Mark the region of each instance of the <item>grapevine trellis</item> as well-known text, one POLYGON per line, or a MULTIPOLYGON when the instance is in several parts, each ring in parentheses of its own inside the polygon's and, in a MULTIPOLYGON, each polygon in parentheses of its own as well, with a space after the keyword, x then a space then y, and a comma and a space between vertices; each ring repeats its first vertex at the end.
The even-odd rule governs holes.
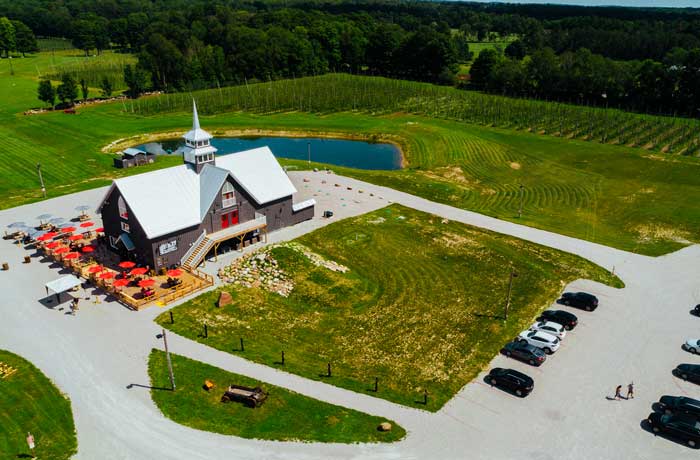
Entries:
POLYGON ((687 155, 700 155, 700 121, 696 119, 654 116, 626 112, 616 109, 581 106, 552 102, 504 97, 422 83, 376 77, 355 76, 344 74, 328 74, 322 76, 280 80, 205 90, 189 93, 174 93, 137 99, 127 109, 137 114, 150 115, 157 113, 190 110, 192 97, 196 99, 202 113, 211 114, 232 111, 245 111, 265 113, 292 111, 323 113, 346 111, 357 111, 379 114, 403 112, 497 127, 523 130, 541 134, 628 146, 687 155))

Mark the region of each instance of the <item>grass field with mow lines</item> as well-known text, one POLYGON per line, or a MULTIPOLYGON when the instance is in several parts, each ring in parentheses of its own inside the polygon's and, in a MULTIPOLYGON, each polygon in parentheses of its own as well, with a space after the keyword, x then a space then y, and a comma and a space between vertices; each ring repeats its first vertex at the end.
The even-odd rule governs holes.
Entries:
POLYGON ((295 240, 317 254, 350 268, 346 274, 312 264, 302 253, 286 246, 271 250, 280 267, 294 281, 294 289, 288 298, 256 288, 245 288, 233 283, 222 288, 232 293, 234 304, 219 309, 216 304, 220 290, 208 292, 172 310, 176 322, 171 325, 168 313, 158 316, 157 322, 179 334, 242 357, 307 377, 411 406, 437 410, 487 365, 503 344, 513 338, 556 298, 565 284, 581 277, 621 287, 620 281, 601 268, 580 258, 510 237, 500 235, 396 205, 361 216, 340 221, 295 240), (513 302, 507 323, 502 318, 510 266, 520 273, 513 290, 513 302), (333 365, 333 377, 324 377, 328 361, 333 365), (430 395, 427 407, 420 404, 425 389, 430 395), (380 392, 371 392, 375 377, 379 378, 380 392), (237 351, 240 336, 245 339, 245 352, 237 351), (208 325, 208 339, 200 335, 204 324, 208 325), (283 350, 286 356, 286 365, 277 364, 283 350))

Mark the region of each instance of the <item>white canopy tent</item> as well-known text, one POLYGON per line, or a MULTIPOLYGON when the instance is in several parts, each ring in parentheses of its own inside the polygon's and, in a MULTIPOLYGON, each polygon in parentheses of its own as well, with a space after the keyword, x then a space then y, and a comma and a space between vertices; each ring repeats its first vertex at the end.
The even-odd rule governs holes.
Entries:
POLYGON ((70 274, 49 282, 45 285, 47 296, 51 293, 55 294, 58 302, 60 303, 60 294, 81 285, 81 280, 74 275, 70 274))

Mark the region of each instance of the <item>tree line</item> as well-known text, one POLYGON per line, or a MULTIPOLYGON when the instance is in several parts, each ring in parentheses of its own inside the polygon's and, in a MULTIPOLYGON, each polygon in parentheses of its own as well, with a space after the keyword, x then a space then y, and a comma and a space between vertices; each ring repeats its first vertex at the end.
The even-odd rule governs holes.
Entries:
POLYGON ((20 52, 23 56, 27 53, 38 52, 38 47, 36 38, 32 30, 25 24, 21 21, 17 20, 11 20, 6 17, 0 17, 0 56, 9 57, 11 52, 20 52))

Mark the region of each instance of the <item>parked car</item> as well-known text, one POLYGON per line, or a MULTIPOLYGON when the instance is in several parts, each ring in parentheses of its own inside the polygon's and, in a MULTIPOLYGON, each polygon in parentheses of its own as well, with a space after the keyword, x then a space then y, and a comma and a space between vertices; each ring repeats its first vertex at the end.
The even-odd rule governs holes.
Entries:
POLYGON ((660 408, 667 414, 687 414, 695 416, 696 418, 700 418, 700 401, 695 399, 682 396, 673 396, 665 395, 660 398, 659 403, 660 408))
POLYGON ((504 355, 526 362, 534 366, 540 366, 546 359, 546 354, 539 348, 529 344, 517 341, 513 341, 506 344, 501 350, 504 355))
POLYGON ((566 332, 563 326, 559 324, 554 322, 545 321, 541 321, 533 324, 530 328, 531 331, 540 331, 556 336, 560 341, 566 336, 566 332))
POLYGON ((700 316, 700 304, 697 304, 693 309, 692 311, 696 316, 700 316))
POLYGON ((537 321, 549 321, 557 323, 562 325, 568 331, 573 330, 577 325, 578 318, 573 314, 563 310, 545 310, 537 319, 537 321))
POLYGON ((688 339, 682 346, 682 348, 694 354, 697 354, 700 349, 700 340, 696 339, 688 339))
POLYGON ((494 368, 489 372, 487 379, 491 385, 502 387, 511 390, 517 395, 521 397, 527 396, 531 392, 534 387, 534 382, 532 378, 518 371, 512 369, 494 368))
POLYGON ((687 414, 677 415, 661 414, 654 412, 649 415, 647 419, 654 433, 658 433, 662 432, 670 435, 683 441, 692 447, 696 447, 700 442, 700 421, 695 417, 687 414))
POLYGON ((689 381, 700 384, 700 365, 694 364, 679 364, 672 372, 673 374, 681 379, 689 381))
POLYGON ((560 343, 558 338, 545 332, 525 330, 519 335, 518 340, 522 343, 528 343, 541 349, 548 354, 552 354, 558 350, 560 343))
POLYGON ((598 306, 598 299, 594 295, 582 292, 570 293, 572 292, 568 292, 563 294, 560 300, 564 305, 570 306, 583 309, 587 311, 591 311, 595 310, 598 306))

